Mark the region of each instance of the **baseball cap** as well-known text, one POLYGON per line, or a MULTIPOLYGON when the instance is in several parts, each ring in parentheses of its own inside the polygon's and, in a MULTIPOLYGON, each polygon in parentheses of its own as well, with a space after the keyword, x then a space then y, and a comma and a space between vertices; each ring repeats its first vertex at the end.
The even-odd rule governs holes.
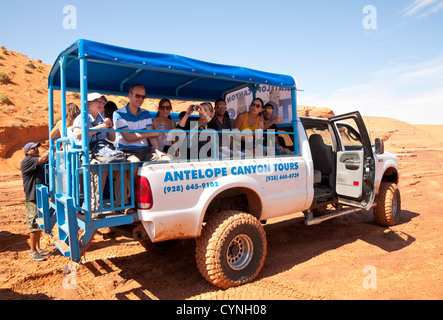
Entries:
POLYGON ((39 143, 30 142, 28 143, 24 146, 24 152, 28 152, 30 150, 35 147, 39 147, 42 145, 39 143))
POLYGON ((88 102, 91 102, 102 97, 105 98, 102 94, 98 93, 94 92, 96 93, 91 93, 87 95, 87 98, 88 102))

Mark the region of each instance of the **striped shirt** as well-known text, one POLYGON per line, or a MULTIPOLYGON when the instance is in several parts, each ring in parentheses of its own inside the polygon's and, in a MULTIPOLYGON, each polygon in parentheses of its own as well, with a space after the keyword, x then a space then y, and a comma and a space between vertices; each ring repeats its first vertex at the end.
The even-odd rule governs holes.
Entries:
MULTIPOLYGON (((134 116, 129 109, 128 105, 117 110, 113 114, 114 129, 145 130, 145 129, 152 130, 153 126, 152 117, 150 112, 144 109, 140 108, 137 116, 134 116)), ((133 142, 126 141, 120 133, 116 133, 116 145, 118 149, 130 149, 134 150, 139 149, 149 149, 150 147, 148 141, 148 139, 144 139, 133 142)))

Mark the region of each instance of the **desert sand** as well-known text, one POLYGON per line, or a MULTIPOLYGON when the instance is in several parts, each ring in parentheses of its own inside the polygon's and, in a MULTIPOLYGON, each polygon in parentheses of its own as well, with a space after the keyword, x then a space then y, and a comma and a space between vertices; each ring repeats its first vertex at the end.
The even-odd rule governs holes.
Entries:
MULTIPOLYGON (((399 186, 402 198, 402 218, 398 225, 386 229, 376 225, 371 211, 365 211, 334 219, 315 226, 305 226, 302 213, 295 213, 283 219, 269 220, 265 227, 268 243, 268 253, 263 270, 255 281, 244 286, 222 290, 207 283, 199 274, 194 258, 195 240, 183 240, 171 247, 146 250, 137 242, 120 237, 115 238, 107 236, 109 230, 104 229, 96 234, 81 264, 72 263, 55 249, 53 237, 42 233, 42 247, 52 251, 42 263, 29 259, 29 237, 25 220, 24 196, 19 165, 23 155, 22 146, 29 141, 40 141, 43 145, 42 151, 46 150, 48 133, 46 83, 50 67, 16 52, 2 48, 0 63, 0 71, 9 75, 9 81, 0 82, 0 95, 7 96, 0 104, 0 109, 3 114, 0 118, 0 299, 76 299, 80 300, 99 299, 121 300, 220 299, 266 299, 270 300, 319 299, 443 299, 443 250, 442 246, 443 222, 440 205, 443 198, 443 126, 420 126, 386 118, 364 118, 372 139, 379 137, 385 140, 385 149, 399 156, 401 174, 399 186)), ((326 115, 331 111, 312 108, 300 108, 300 114, 326 115)), ((145 102, 144 107, 152 110, 158 102, 151 100, 145 102)), ((123 97, 112 97, 121 105, 126 104, 123 97)), ((76 102, 76 94, 68 95, 68 102, 76 102)), ((418 106, 417 110, 424 113, 427 106, 418 106)), ((174 102, 174 111, 184 107, 174 102)))

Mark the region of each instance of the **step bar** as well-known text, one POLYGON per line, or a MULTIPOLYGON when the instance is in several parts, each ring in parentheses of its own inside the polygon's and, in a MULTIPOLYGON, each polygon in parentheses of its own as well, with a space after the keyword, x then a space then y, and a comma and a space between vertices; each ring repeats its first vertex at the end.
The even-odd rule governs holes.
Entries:
MULTIPOLYGON (((364 210, 363 208, 349 208, 351 209, 347 209, 338 211, 319 217, 305 220, 305 224, 308 226, 316 225, 328 220, 335 218, 353 213, 364 210)), ((373 204, 370 209, 371 209, 377 205, 373 204)))

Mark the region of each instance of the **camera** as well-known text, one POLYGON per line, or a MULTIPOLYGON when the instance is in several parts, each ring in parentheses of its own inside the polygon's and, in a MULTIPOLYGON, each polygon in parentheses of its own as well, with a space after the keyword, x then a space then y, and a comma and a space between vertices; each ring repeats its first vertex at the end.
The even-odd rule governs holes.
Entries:
POLYGON ((192 110, 197 111, 199 107, 197 105, 193 105, 192 108, 192 110))

